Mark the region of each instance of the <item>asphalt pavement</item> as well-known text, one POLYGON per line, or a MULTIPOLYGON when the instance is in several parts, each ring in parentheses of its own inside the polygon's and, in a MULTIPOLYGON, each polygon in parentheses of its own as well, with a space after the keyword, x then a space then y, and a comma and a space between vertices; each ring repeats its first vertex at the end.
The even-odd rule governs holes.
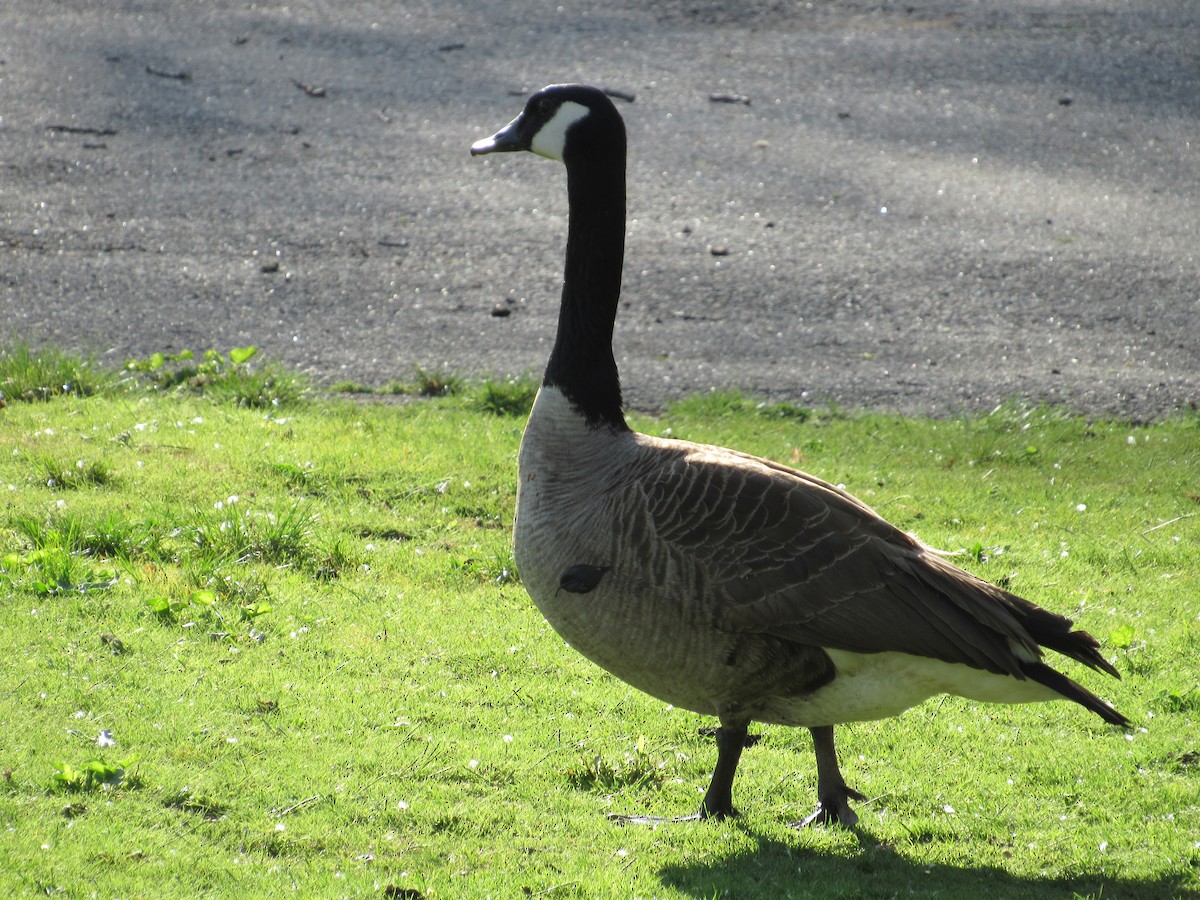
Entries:
POLYGON ((517 114, 527 93, 550 82, 583 81, 619 91, 630 138, 627 275, 615 343, 630 404, 650 409, 684 393, 730 386, 797 403, 949 415, 1018 398, 1136 420, 1162 417, 1200 402, 1200 5, 1192 0, 983 0, 562 2, 135 2, 7 0, 0 9, 0 328, 7 336, 94 352, 108 360, 251 344, 326 383, 347 379, 374 385, 410 377, 415 367, 494 375, 541 371, 554 332, 566 222, 565 179, 558 165, 525 153, 472 159, 467 148, 517 114))

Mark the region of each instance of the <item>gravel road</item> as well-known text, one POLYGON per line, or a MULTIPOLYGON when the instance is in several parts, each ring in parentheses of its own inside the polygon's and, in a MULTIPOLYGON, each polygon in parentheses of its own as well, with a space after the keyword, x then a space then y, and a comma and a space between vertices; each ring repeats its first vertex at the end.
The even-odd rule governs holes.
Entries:
POLYGON ((788 401, 946 415, 989 407, 1014 396, 1134 419, 1157 418, 1200 401, 1200 4, 1190 0, 1051 0, 890 2, 747 0, 428 2, 121 2, 7 0, 0 15, 0 312, 5 333, 121 359, 163 351, 252 344, 327 383, 346 378, 375 385, 410 376, 414 366, 493 375, 541 370, 553 334, 565 231, 565 177, 557 165, 525 154, 471 159, 468 145, 511 119, 531 90, 554 81, 584 81, 625 92, 630 151, 625 297, 615 339, 629 402, 643 409, 710 386, 734 386, 788 401))

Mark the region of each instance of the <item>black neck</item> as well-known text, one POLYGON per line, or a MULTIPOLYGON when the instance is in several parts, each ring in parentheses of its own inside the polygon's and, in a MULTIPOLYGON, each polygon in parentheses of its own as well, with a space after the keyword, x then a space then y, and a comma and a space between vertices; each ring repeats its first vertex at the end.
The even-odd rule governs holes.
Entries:
POLYGON ((625 219, 625 161, 623 140, 618 152, 591 155, 567 162, 569 213, 569 225, 564 278, 557 334, 543 382, 558 387, 591 425, 627 428, 622 412, 622 402, 618 371, 612 351, 613 329, 619 300, 623 262, 625 219))

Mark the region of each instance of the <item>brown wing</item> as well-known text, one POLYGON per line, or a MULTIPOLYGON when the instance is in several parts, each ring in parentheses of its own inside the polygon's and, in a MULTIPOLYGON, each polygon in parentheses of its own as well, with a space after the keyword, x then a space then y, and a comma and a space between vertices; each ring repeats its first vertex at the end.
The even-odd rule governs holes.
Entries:
POLYGON ((1071 631, 1071 622, 987 583, 950 564, 849 495, 827 483, 787 467, 717 448, 662 443, 658 445, 654 477, 643 482, 645 508, 657 539, 675 548, 706 574, 701 580, 713 593, 717 626, 728 631, 765 633, 802 643, 857 652, 899 651, 1025 678, 1040 657, 1039 642, 1115 675, 1088 635, 1071 631))

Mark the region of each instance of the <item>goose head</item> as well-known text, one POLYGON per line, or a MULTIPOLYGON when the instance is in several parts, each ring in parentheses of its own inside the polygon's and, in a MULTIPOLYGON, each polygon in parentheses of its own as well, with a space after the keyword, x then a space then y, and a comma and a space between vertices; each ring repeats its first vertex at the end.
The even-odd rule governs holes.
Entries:
POLYGON ((556 84, 545 87, 531 96, 522 112, 499 132, 472 144, 471 155, 525 150, 572 166, 575 162, 584 162, 588 157, 623 158, 625 150, 625 134, 623 122, 612 102, 601 90, 590 86, 574 84, 556 84))
POLYGON ((558 329, 542 386, 557 388, 592 426, 606 425, 617 430, 627 430, 622 413, 619 377, 612 349, 613 328, 620 295, 624 248, 626 135, 622 118, 607 95, 598 88, 575 84, 553 84, 532 95, 519 115, 498 132, 471 145, 471 155, 524 150, 565 163, 570 218, 558 329))

